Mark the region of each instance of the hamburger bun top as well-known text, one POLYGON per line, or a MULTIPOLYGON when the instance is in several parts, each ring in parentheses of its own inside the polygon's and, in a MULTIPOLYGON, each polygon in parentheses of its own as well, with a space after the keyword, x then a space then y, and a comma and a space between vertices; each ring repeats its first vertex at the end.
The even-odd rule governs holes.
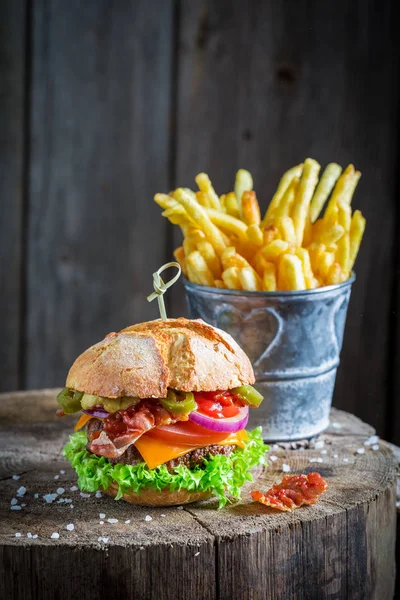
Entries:
POLYGON ((166 398, 168 387, 181 391, 204 391, 225 390, 244 385, 254 383, 255 379, 251 364, 247 356, 229 334, 200 320, 180 319, 156 320, 131 326, 116 333, 110 333, 100 342, 91 347, 78 357, 70 369, 66 383, 67 387, 84 393, 111 398, 126 396, 142 398, 166 398))

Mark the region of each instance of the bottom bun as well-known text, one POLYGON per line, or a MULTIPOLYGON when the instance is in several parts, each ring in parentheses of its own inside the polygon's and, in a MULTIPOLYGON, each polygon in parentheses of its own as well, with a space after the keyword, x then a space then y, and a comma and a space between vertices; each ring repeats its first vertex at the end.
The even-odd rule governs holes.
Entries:
MULTIPOLYGON (((132 504, 147 506, 169 506, 186 504, 206 499, 212 496, 211 492, 191 492, 188 490, 183 489, 179 491, 171 491, 167 488, 160 491, 150 488, 147 489, 144 489, 139 493, 132 491, 122 494, 121 500, 122 499, 132 504)), ((108 488, 101 491, 113 497, 116 497, 118 490, 118 485, 113 483, 112 482, 108 488)))

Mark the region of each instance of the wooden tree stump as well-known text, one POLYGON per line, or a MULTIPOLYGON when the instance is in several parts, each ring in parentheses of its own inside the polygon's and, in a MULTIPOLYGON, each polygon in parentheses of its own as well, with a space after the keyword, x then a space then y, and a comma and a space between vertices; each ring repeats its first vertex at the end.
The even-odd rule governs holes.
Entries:
POLYGON ((214 500, 176 508, 140 508, 102 496, 83 495, 75 488, 77 476, 60 454, 77 417, 55 418, 55 390, 0 395, 1 438, 0 485, 0 564, 4 565, 0 583, 0 598, 7 600, 101 599, 208 600, 305 599, 388 600, 393 597, 395 569, 394 560, 396 521, 395 502, 396 462, 389 447, 380 440, 377 445, 363 445, 375 431, 350 414, 332 409, 330 428, 326 433, 308 442, 275 446, 270 451, 268 465, 244 491, 242 501, 218 511, 214 500), (282 477, 285 463, 293 473, 307 473, 317 469, 327 480, 330 488, 317 505, 298 509, 291 513, 280 513, 252 501, 249 492, 253 489, 265 490, 282 477), (48 504, 43 496, 50 493, 59 494, 48 504))

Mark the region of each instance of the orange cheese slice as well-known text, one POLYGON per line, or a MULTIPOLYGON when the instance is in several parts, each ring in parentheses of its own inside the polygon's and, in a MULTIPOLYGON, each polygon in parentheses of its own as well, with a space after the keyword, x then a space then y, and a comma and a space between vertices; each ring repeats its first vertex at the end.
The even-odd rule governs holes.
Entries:
MULTIPOLYGON (((152 469, 173 459, 200 448, 204 447, 204 444, 191 446, 174 444, 174 446, 160 439, 151 438, 144 435, 136 441, 135 445, 150 469, 152 469)), ((245 430, 240 430, 239 432, 230 434, 222 441, 216 445, 236 445, 240 447, 244 447, 244 443, 248 438, 247 434, 245 430)))
POLYGON ((74 431, 78 431, 80 429, 85 426, 88 421, 94 417, 91 416, 86 414, 82 414, 76 424, 74 428, 74 431))

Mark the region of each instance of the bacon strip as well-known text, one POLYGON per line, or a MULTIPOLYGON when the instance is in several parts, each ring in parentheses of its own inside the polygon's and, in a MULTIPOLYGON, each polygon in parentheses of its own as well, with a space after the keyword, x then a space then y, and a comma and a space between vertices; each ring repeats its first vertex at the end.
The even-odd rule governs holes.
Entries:
POLYGON ((307 475, 287 475, 283 477, 281 483, 273 485, 264 495, 259 491, 255 491, 251 492, 253 500, 258 501, 263 504, 282 511, 291 511, 303 505, 308 505, 315 504, 323 493, 328 489, 328 485, 318 472, 313 472, 307 475))
POLYGON ((129 446, 133 444, 145 433, 151 429, 159 426, 168 425, 180 420, 187 420, 187 415, 173 415, 163 408, 159 403, 150 401, 143 401, 138 404, 132 406, 125 410, 118 411, 101 421, 97 430, 88 429, 88 439, 89 443, 88 448, 92 453, 109 458, 117 458, 123 454, 129 446))

